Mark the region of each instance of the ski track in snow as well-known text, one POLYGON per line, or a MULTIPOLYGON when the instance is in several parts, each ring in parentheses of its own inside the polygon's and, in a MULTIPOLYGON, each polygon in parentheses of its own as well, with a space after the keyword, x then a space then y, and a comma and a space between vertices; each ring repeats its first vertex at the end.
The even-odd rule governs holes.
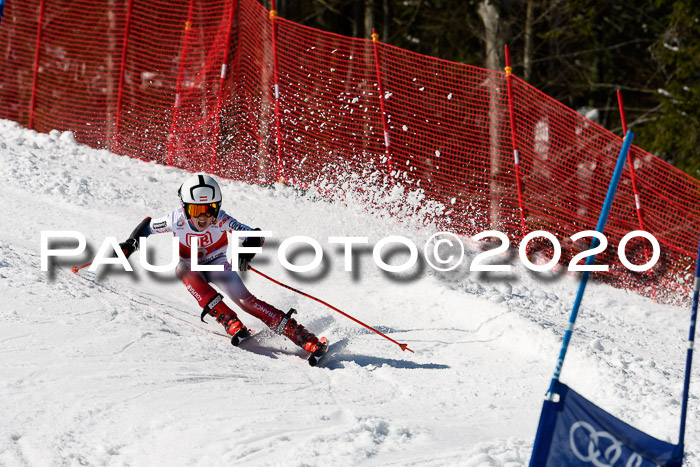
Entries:
MULTIPOLYGON (((332 342, 327 361, 319 368, 308 367, 304 353, 251 317, 241 313, 243 321, 258 332, 240 348, 233 348, 215 322, 201 323, 196 304, 172 274, 148 274, 133 256, 134 273, 70 273, 70 266, 88 262, 106 236, 125 239, 142 217, 163 215, 178 206, 177 189, 187 174, 180 170, 118 156, 76 144, 70 132, 39 134, 0 120, 0 195, 7 205, 29 215, 0 217, 0 320, 0 465, 273 465, 520 466, 528 463, 544 394, 549 383, 578 282, 568 275, 546 280, 519 267, 506 276, 422 271, 412 280, 396 280, 379 271, 365 251, 358 262, 359 275, 344 272, 342 251, 326 242, 328 236, 368 236, 371 244, 388 235, 406 235, 420 245, 433 231, 419 223, 391 221, 386 213, 364 211, 360 202, 326 203, 281 187, 271 189, 222 180, 225 210, 240 221, 275 232, 255 264, 263 272, 331 303, 416 351, 410 354, 327 308, 246 272, 243 279, 254 294, 283 309, 297 308, 300 322, 332 342), (314 280, 289 275, 277 262, 275 245, 293 235, 309 235, 324 245, 327 272, 314 280), (89 248, 84 256, 57 260, 49 273, 40 271, 40 232, 44 230, 78 230, 87 236, 89 248)), ((677 441, 689 309, 667 306, 600 284, 589 283, 561 379, 604 409, 652 435, 671 442, 677 441)), ((686 438, 686 465, 700 465, 700 408, 697 364, 693 372, 686 438)), ((155 236, 157 264, 167 263, 169 237, 155 236)))

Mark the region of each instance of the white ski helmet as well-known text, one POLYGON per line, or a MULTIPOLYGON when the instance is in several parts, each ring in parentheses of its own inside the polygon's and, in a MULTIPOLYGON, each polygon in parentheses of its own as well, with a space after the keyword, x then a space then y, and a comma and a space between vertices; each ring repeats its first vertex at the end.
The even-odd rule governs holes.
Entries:
POLYGON ((186 180, 181 186, 178 191, 182 206, 188 219, 193 216, 197 217, 194 212, 190 213, 189 205, 204 206, 208 209, 206 211, 216 217, 219 211, 222 199, 221 189, 216 181, 211 176, 203 174, 196 174, 186 180))

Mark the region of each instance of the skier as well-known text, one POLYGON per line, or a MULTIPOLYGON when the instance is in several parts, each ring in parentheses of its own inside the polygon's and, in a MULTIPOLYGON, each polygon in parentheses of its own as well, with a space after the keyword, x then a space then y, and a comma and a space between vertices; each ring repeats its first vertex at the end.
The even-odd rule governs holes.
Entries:
MULTIPOLYGON (((287 337, 310 354, 309 362, 313 367, 325 353, 327 345, 325 338, 320 340, 291 317, 296 311, 292 309, 285 313, 251 294, 243 283, 237 272, 233 270, 226 256, 228 245, 227 232, 232 230, 241 231, 257 230, 241 223, 221 210, 222 194, 218 184, 210 175, 198 174, 187 179, 178 190, 181 206, 164 217, 156 219, 146 218, 136 227, 127 240, 119 245, 127 258, 139 248, 139 239, 155 233, 171 232, 178 238, 180 261, 176 270, 176 274, 203 309, 201 316, 202 322, 207 314, 213 316, 231 336, 231 342, 235 347, 251 335, 249 331, 223 300, 222 296, 209 283, 214 284, 228 295, 239 307, 262 321, 273 330, 287 337), (223 271, 192 271, 190 246, 195 236, 198 242, 198 263, 204 265, 223 265, 223 271)), ((239 253, 238 270, 247 270, 254 253, 239 253)), ((264 241, 262 237, 246 237, 241 244, 245 247, 261 247, 264 241)))

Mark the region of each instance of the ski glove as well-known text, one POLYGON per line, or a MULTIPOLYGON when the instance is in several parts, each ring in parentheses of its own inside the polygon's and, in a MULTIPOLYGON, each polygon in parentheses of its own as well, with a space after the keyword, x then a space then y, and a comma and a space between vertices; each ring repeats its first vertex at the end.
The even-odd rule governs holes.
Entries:
POLYGON ((119 244, 120 249, 122 250, 125 255, 127 259, 138 249, 138 241, 132 238, 128 238, 125 242, 119 244))
POLYGON ((134 230, 126 241, 118 245, 125 255, 127 259, 139 248, 139 238, 148 236, 152 233, 150 229, 150 224, 151 218, 149 217, 145 217, 134 230))
POLYGON ((238 270, 241 271, 245 271, 249 269, 249 264, 252 259, 254 255, 253 253, 242 253, 240 254, 239 255, 238 266, 238 270))
MULTIPOLYGON (((250 261, 255 257, 255 253, 239 253, 238 267, 239 271, 245 271, 249 269, 249 265, 250 261)), ((242 247, 261 247, 264 243, 264 238, 260 237, 247 237, 242 243, 242 247)), ((259 231, 262 229, 256 228, 253 230, 259 231)))

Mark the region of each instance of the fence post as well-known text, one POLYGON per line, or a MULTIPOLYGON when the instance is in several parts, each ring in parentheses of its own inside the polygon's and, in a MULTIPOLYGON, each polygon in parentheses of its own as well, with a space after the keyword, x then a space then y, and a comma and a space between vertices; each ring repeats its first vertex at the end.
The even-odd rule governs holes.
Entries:
MULTIPOLYGON (((634 158, 631 148, 628 157, 630 170, 630 174, 635 202, 635 205, 639 228, 640 230, 645 231, 646 230, 643 220, 643 212, 640 195, 638 189, 636 178, 636 171, 634 167, 634 158)), ((621 120, 623 130, 623 134, 627 135, 627 124, 625 115, 624 106, 621 90, 617 89, 617 94, 621 120)), ((656 292, 656 287, 653 285, 650 287, 653 301, 657 301, 656 292)), ((644 248, 645 261, 649 262, 649 253, 648 248, 644 248)))
POLYGON ((512 90, 512 68, 510 62, 509 46, 505 45, 505 58, 506 64, 505 68, 508 98, 508 103, 511 128, 511 136, 513 151, 517 190, 522 231, 522 238, 527 234, 523 198, 522 184, 519 166, 519 152, 517 146, 516 130, 514 114, 512 90))
POLYGON ((215 115, 214 134, 212 140, 212 156, 209 168, 210 173, 214 172, 214 167, 218 154, 218 149, 221 120, 222 105, 224 85, 228 74, 229 51, 231 43, 232 30, 235 16, 234 14, 237 7, 237 0, 234 0, 231 4, 229 20, 229 24, 226 35, 225 47, 221 66, 220 83, 218 93, 216 111, 215 115))
POLYGON ((115 130, 112 153, 118 151, 119 141, 120 122, 121 112, 121 107, 123 100, 123 91, 125 75, 128 41, 130 30, 130 25, 133 8, 133 0, 129 0, 127 7, 127 14, 125 22, 125 26, 123 46, 120 69, 120 74, 118 86, 118 96, 116 105, 115 130))
POLYGON ((34 118, 36 102, 36 97, 38 77, 38 72, 40 55, 40 51, 42 35, 42 28, 45 9, 45 0, 41 0, 38 21, 36 45, 33 69, 32 94, 31 96, 28 129, 34 129, 34 118))
POLYGON ((168 147, 166 157, 166 161, 167 165, 172 165, 172 155, 174 144, 176 137, 175 133, 177 129, 177 122, 179 115, 179 110, 181 103, 181 85, 184 72, 184 66, 188 45, 189 32, 192 27, 192 21, 194 5, 194 0, 190 0, 187 20, 185 24, 185 28, 183 41, 183 45, 180 56, 180 60, 177 78, 176 81, 176 94, 172 110, 173 114, 170 129, 168 136, 168 147))
POLYGON ((279 184, 284 182, 282 171, 282 162, 281 158, 282 152, 281 127, 280 110, 280 91, 278 65, 277 34, 277 21, 278 13, 276 9, 276 4, 275 0, 271 0, 271 8, 269 15, 272 25, 273 66, 274 93, 275 101, 276 138, 275 136, 277 157, 278 179, 279 184))
MULTIPOLYGON (((392 157, 390 136, 388 127, 386 110, 385 105, 385 96, 383 88, 378 46, 378 41, 379 35, 374 28, 371 35, 374 53, 376 77, 378 85, 380 109, 381 114, 384 137, 385 150, 391 185, 393 186, 394 182, 394 178, 392 175, 392 157)), ((398 171, 396 175, 398 176, 398 171)))
MULTIPOLYGON (((641 200, 636 181, 636 172, 634 166, 634 158, 631 150, 628 157, 629 161, 630 172, 637 214, 640 230, 645 230, 643 219, 643 214, 641 200)), ((620 111, 621 121, 623 130, 623 134, 627 134, 627 127, 621 90, 617 90, 617 94, 620 111)), ((645 254, 649 254, 648 253, 645 248, 645 254)))

